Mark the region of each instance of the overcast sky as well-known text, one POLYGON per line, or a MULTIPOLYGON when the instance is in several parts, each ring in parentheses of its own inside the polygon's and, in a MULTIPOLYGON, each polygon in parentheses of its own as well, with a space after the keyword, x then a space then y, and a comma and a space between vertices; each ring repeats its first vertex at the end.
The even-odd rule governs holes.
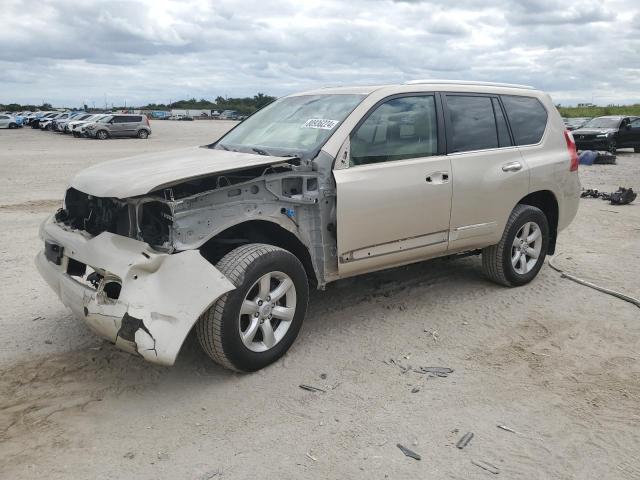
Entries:
POLYGON ((259 91, 276 96, 320 86, 402 82, 418 78, 468 79, 530 84, 550 92, 557 103, 594 102, 598 104, 640 102, 640 0, 427 0, 423 1, 361 0, 188 0, 184 1, 0 0, 0 103, 51 103, 57 106, 89 104, 104 105, 105 95, 108 103, 135 105, 194 97, 247 96, 259 91))

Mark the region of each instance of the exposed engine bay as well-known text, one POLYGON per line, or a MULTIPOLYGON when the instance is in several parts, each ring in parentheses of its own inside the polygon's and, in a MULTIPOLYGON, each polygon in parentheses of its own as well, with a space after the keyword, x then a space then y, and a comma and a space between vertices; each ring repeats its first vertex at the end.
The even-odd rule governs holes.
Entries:
POLYGON ((191 179, 141 196, 121 199, 96 197, 72 188, 67 189, 64 205, 55 215, 56 222, 74 230, 80 230, 94 236, 107 232, 143 241, 159 252, 169 253, 204 247, 202 252, 212 263, 239 244, 261 240, 261 232, 249 232, 241 227, 251 221, 267 221, 266 230, 273 233, 270 225, 276 224, 295 235, 305 246, 318 279, 323 284, 326 271, 336 269, 326 266, 327 256, 335 256, 335 186, 322 182, 318 173, 313 171, 310 164, 298 165, 288 162, 266 167, 260 167, 191 179))

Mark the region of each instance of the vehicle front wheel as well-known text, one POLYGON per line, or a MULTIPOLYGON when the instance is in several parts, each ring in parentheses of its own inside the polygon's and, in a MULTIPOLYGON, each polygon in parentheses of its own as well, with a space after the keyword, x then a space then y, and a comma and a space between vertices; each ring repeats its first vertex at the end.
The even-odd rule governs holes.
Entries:
POLYGON ((216 362, 229 369, 247 372, 256 371, 272 363, 284 355, 293 343, 301 327, 306 311, 308 299, 308 281, 304 267, 295 255, 281 248, 265 244, 247 244, 231 251, 218 262, 216 268, 237 287, 219 299, 198 319, 196 331, 200 343, 205 352, 216 362))
POLYGON ((12 122, 8 126, 9 129, 13 129, 17 128, 17 124, 12 122))
POLYGON ((640 147, 634 147, 634 152, 636 153, 640 153, 640 147))
POLYGON ((485 275, 494 282, 507 286, 519 286, 528 283, 537 275, 545 259, 549 243, 549 230, 548 221, 544 213, 539 209, 529 205, 519 204, 513 210, 508 220, 503 234, 499 243, 482 250, 482 264, 485 275))
POLYGON ((105 130, 98 130, 100 131, 96 132, 96 138, 100 140, 106 140, 108 137, 108 132, 105 130))
POLYGON ((148 138, 149 135, 147 131, 143 129, 142 129, 138 131, 137 136, 137 137, 141 139, 144 139, 148 138))
POLYGON ((610 140, 607 146, 607 149, 610 153, 615 154, 617 150, 617 145, 616 140, 612 140, 614 139, 610 140))

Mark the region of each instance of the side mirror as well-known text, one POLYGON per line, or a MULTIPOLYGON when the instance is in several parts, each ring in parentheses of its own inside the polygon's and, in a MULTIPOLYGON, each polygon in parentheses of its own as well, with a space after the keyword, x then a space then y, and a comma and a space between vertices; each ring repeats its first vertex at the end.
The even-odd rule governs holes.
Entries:
POLYGON ((632 128, 631 124, 629 123, 625 125, 625 129, 627 130, 631 130, 632 128))

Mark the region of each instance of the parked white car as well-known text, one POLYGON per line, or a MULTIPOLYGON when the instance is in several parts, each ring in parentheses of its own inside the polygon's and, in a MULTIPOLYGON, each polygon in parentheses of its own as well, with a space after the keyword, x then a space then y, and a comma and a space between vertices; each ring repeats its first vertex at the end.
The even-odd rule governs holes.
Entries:
POLYGON ((13 115, 7 114, 0 114, 0 128, 7 128, 9 129, 18 128, 18 124, 16 119, 13 115))
POLYGON ((66 133, 70 133, 70 124, 73 122, 83 121, 86 120, 92 116, 92 114, 82 113, 78 113, 78 114, 71 116, 67 119, 63 121, 56 122, 56 130, 60 132, 66 133))
POLYGON ((580 190, 576 147, 549 95, 529 87, 468 82, 418 81, 411 84, 321 89, 280 98, 238 125, 207 148, 198 147, 140 155, 93 166, 74 176, 64 199, 64 207, 40 226, 43 248, 35 260, 43 277, 75 315, 117 346, 158 364, 172 365, 188 333, 195 327, 202 348, 215 362, 238 371, 255 371, 282 357, 295 340, 304 320, 310 287, 321 289, 336 280, 442 256, 481 254, 486 277, 509 288, 525 285, 536 277, 548 252, 553 254, 558 234, 571 223, 578 209, 580 190))
POLYGON ((45 130, 49 131, 52 130, 52 124, 53 120, 64 119, 68 117, 68 113, 59 112, 44 118, 42 118, 39 123, 39 127, 41 130, 45 130))

